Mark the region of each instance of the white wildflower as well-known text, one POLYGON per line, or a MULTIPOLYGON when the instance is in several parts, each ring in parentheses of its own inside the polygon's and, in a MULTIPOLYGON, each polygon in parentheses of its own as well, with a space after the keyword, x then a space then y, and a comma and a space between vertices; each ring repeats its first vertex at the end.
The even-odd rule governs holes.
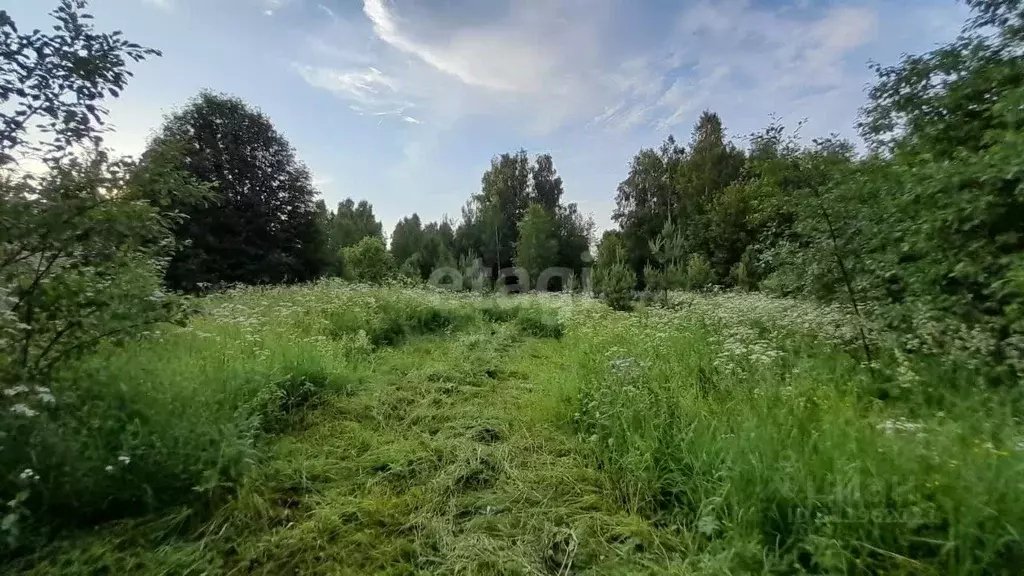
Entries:
POLYGON ((876 426, 878 429, 882 430, 887 434, 903 433, 901 432, 920 434, 923 428, 923 424, 912 422, 902 418, 897 418, 895 419, 888 420, 876 426))
POLYGON ((28 392, 29 390, 26 386, 22 385, 18 385, 11 388, 4 389, 3 394, 7 397, 11 397, 28 392))
POLYGON ((39 413, 23 403, 19 403, 10 407, 10 411, 16 414, 22 415, 28 417, 32 417, 37 415, 39 413))

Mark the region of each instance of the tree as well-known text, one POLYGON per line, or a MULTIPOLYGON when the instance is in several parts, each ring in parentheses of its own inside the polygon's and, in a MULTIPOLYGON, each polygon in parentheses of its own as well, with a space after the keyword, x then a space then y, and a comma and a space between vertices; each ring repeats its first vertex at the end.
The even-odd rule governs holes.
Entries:
POLYGON ((369 236, 364 238, 352 246, 343 249, 347 269, 346 276, 355 281, 367 283, 380 283, 394 275, 394 261, 380 238, 369 236))
POLYGON ((393 258, 396 262, 405 262, 414 255, 419 253, 422 249, 424 238, 421 218, 415 213, 402 219, 397 223, 391 236, 391 246, 390 250, 393 258))
MULTIPOLYGON (((725 131, 720 117, 712 112, 704 110, 694 128, 690 144, 690 153, 686 160, 678 165, 672 176, 673 185, 679 192, 679 207, 676 214, 678 224, 683 233, 686 252, 700 254, 709 260, 715 260, 716 245, 728 247, 729 241, 716 236, 716 216, 726 219, 737 218, 742 222, 743 216, 737 205, 735 196, 723 198, 730 185, 740 177, 745 161, 744 153, 726 140, 725 131)), ((720 258, 720 266, 725 273, 742 251, 735 253, 726 249, 720 258)), ((725 234, 731 234, 734 230, 727 230, 725 234)))
MULTIPOLYGON (((332 256, 328 259, 324 269, 326 273, 339 276, 344 275, 344 265, 342 257, 342 249, 353 245, 363 238, 372 236, 383 239, 382 224, 374 217, 372 205, 362 199, 357 205, 350 197, 338 203, 336 211, 332 213, 328 213, 325 226, 327 242, 326 251, 332 256)), ((323 202, 318 200, 318 215, 320 210, 319 206, 323 202)))
POLYGON ((571 203, 567 205, 558 205, 555 209, 555 224, 557 232, 557 256, 555 265, 571 269, 577 277, 581 276, 584 268, 590 264, 589 253, 594 231, 594 224, 593 220, 580 214, 576 203, 571 203))
POLYGON ((560 204, 563 193, 562 179, 557 174, 551 154, 543 154, 536 157, 532 173, 532 182, 531 201, 541 206, 550 213, 554 213, 560 204))
MULTIPOLYGON (((554 218, 541 204, 532 204, 528 209, 524 217, 518 226, 519 237, 516 246, 515 265, 527 271, 534 280, 539 279, 542 272, 552 267, 557 263, 558 251, 558 232, 554 218)), ((547 286, 536 285, 537 290, 547 290, 547 286)))
POLYGON ((612 218, 618 224, 628 248, 628 260, 634 271, 641 272, 651 255, 649 251, 650 241, 654 239, 666 222, 679 212, 680 197, 673 185, 672 176, 686 157, 684 149, 678 146, 673 137, 669 136, 659 150, 643 149, 631 160, 628 177, 619 184, 616 195, 616 206, 612 218))
MULTIPOLYGON (((97 33, 83 2, 64 0, 50 15, 57 21, 52 33, 21 33, 6 11, 0 10, 0 224, 0 398, 0 470, 0 501, 7 502, 0 525, 0 557, 19 542, 23 514, 42 516, 62 504, 54 504, 43 487, 76 481, 63 475, 66 463, 47 449, 53 425, 62 426, 67 415, 79 409, 74 396, 52 388, 53 375, 98 347, 140 338, 155 324, 181 321, 186 313, 181 299, 165 293, 160 284, 166 257, 174 242, 169 230, 178 218, 166 206, 180 200, 194 202, 209 194, 207 188, 176 169, 175 149, 153 156, 144 165, 129 159, 114 159, 101 147, 106 113, 104 99, 119 96, 131 75, 126 66, 159 53, 127 41, 118 33, 97 33), (36 175, 20 170, 20 160, 40 159, 46 171, 36 175), (26 470, 42 483, 28 487, 23 479, 26 470), (34 416, 60 402, 44 422, 34 416), (162 200, 152 205, 136 199, 145 194, 162 200)), ((70 378, 65 386, 80 386, 78 381, 70 378)))
POLYGON ((54 34, 21 34, 5 11, 0 11, 0 94, 8 105, 0 117, 0 299, 3 303, 0 321, 0 382, 44 385, 52 369, 108 340, 134 338, 145 326, 177 317, 176 301, 163 295, 158 278, 171 243, 167 232, 176 215, 134 200, 142 190, 152 190, 168 201, 184 197, 195 200, 207 191, 169 165, 172 152, 152 159, 145 171, 131 160, 112 160, 101 147, 106 110, 101 104, 106 97, 118 95, 131 75, 125 65, 160 53, 124 40, 119 33, 96 33, 84 3, 65 0, 50 15, 58 22, 54 34), (41 177, 18 171, 18 160, 29 157, 39 157, 48 170, 41 177), (30 126, 38 127, 40 138, 28 137, 30 126))
POLYGON ((632 309, 632 292, 637 282, 635 274, 627 262, 623 253, 619 253, 619 257, 603 270, 603 294, 608 305, 615 310, 626 311, 632 309))
POLYGON ((366 200, 360 200, 357 205, 350 197, 339 203, 330 220, 330 248, 335 251, 355 244, 362 239, 369 236, 383 238, 382 224, 374 217, 373 208, 366 200))
POLYGON ((518 235, 517 225, 524 215, 530 199, 531 169, 525 149, 512 154, 506 153, 492 160, 490 169, 483 175, 481 193, 474 198, 479 207, 481 231, 480 237, 485 238, 483 254, 485 262, 493 268, 495 277, 499 269, 511 266, 514 253, 514 242, 518 235))
POLYGON ((217 201, 208 205, 177 205, 189 218, 176 228, 176 236, 186 246, 172 258, 166 280, 172 287, 193 291, 205 284, 238 283, 257 284, 310 280, 323 272, 315 255, 321 252, 318 244, 325 241, 315 223, 314 189, 309 169, 296 159, 294 150, 267 117, 238 98, 203 91, 184 108, 170 115, 150 143, 144 158, 168 146, 174 146, 183 153, 180 167, 197 180, 215 184, 218 194, 217 201))
POLYGON ((617 262, 626 260, 628 252, 628 247, 621 231, 606 230, 603 234, 597 248, 597 254, 592 273, 592 290, 594 294, 599 296, 605 293, 607 288, 606 283, 608 272, 617 262))

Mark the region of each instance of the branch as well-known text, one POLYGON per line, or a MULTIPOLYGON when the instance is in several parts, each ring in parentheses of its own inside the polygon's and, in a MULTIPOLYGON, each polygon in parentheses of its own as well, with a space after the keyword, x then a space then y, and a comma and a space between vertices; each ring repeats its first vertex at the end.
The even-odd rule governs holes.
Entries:
POLYGON ((858 319, 858 329, 867 362, 870 364, 872 360, 870 349, 863 327, 864 322, 858 306, 855 292, 850 277, 839 249, 837 237, 829 215, 820 192, 816 187, 812 187, 812 190, 818 200, 821 211, 829 231, 832 244, 833 252, 849 295, 855 314, 858 319))

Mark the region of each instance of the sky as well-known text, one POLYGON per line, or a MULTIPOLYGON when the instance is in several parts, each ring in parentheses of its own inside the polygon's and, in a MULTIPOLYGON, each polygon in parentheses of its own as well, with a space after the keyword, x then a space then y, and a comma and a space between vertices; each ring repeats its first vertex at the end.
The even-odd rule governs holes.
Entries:
MULTIPOLYGON (((773 113, 790 126, 805 118, 804 139, 836 132, 856 140, 855 119, 873 77, 868 63, 894 64, 903 53, 920 53, 953 38, 967 15, 964 6, 952 0, 208 0, 93 0, 90 9, 100 30, 122 30, 128 39, 161 50, 164 56, 133 65, 134 77, 120 99, 108 103, 113 131, 105 142, 119 153, 138 154, 161 119, 204 88, 239 96, 266 113, 308 166, 328 207, 348 197, 370 200, 388 232, 401 217, 417 212, 425 221, 457 216, 495 155, 524 147, 530 154, 550 153, 565 184, 565 198, 593 217, 599 230, 611 227, 616 185, 627 176, 629 161, 642 147, 656 147, 669 133, 685 143, 701 110, 719 112, 730 137, 743 146, 743 137, 765 126, 773 113)), ((5 7, 21 28, 42 27, 56 0, 4 0, 5 7)))

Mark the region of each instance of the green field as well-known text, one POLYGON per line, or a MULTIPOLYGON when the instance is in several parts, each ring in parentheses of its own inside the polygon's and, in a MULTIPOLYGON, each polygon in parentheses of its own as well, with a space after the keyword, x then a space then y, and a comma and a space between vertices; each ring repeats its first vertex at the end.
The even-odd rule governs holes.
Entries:
POLYGON ((967 371, 886 356, 867 365, 859 355, 856 325, 842 310, 752 294, 671 294, 669 305, 616 313, 598 301, 570 295, 480 296, 324 282, 310 287, 251 289, 205 299, 188 327, 164 327, 126 349, 102 351, 53 385, 57 398, 74 398, 75 412, 39 415, 62 423, 35 428, 39 483, 32 488, 47 521, 65 527, 50 544, 13 562, 13 569, 39 574, 396 574, 1013 573, 1024 560, 1023 432, 1015 417, 1015 400, 1006 393, 975 388, 967 371))

